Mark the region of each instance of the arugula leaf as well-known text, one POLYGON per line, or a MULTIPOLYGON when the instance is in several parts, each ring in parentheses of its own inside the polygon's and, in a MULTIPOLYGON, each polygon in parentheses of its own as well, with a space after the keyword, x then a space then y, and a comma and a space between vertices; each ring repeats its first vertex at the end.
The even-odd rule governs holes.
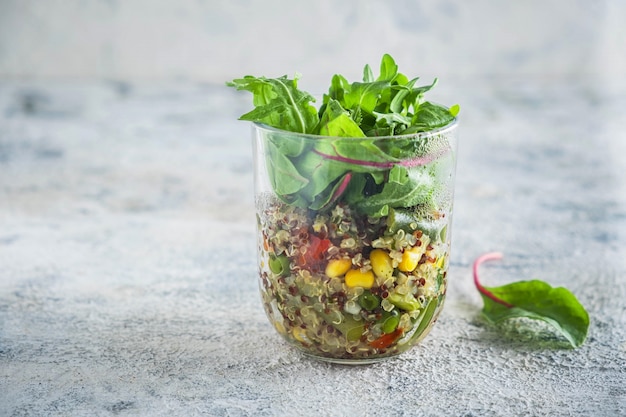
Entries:
POLYGON ((396 91, 395 95, 389 104, 389 110, 392 112, 399 113, 405 115, 408 113, 409 109, 408 107, 416 100, 410 100, 410 95, 412 95, 414 90, 413 87, 417 80, 417 78, 403 84, 399 84, 394 86, 393 90, 396 91))
POLYGON ((503 256, 499 253, 489 253, 477 258, 473 265, 474 282, 484 301, 483 314, 491 322, 497 322, 508 319, 522 317, 544 321, 560 332, 570 343, 574 347, 580 347, 585 341, 589 325, 589 316, 585 309, 570 291, 562 287, 555 288, 544 282, 539 280, 521 281, 498 287, 485 287, 480 283, 478 275, 478 267, 485 261, 499 259, 503 256))
POLYGON ((407 99, 407 103, 410 104, 413 109, 414 113, 417 113, 421 104, 424 102, 424 94, 434 88, 438 82, 438 80, 436 77, 431 84, 423 86, 412 88, 409 96, 407 99))
POLYGON ((389 126, 393 130, 397 124, 407 126, 411 124, 411 119, 401 114, 396 112, 387 113, 383 113, 373 112, 376 117, 376 126, 389 126))
POLYGON ((241 79, 236 79, 226 85, 239 89, 253 92, 253 102, 256 107, 251 111, 241 116, 239 120, 245 120, 264 123, 270 126, 290 131, 304 133, 311 133, 319 121, 317 110, 308 103, 316 101, 311 95, 297 88, 297 75, 292 81, 285 76, 273 79, 262 77, 245 76, 241 79))

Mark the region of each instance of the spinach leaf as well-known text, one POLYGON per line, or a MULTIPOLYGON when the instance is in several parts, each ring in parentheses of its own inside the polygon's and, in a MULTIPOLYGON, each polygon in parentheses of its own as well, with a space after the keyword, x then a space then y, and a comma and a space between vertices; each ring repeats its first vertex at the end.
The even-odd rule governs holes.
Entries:
POLYGON ((344 163, 347 169, 351 169, 357 172, 370 172, 378 170, 387 170, 391 168, 393 164, 401 161, 391 157, 375 144, 372 140, 368 138, 361 140, 353 138, 348 138, 344 140, 339 139, 333 140, 321 140, 316 143, 314 148, 314 152, 328 159, 344 163))
POLYGON ((323 136, 348 137, 364 137, 365 135, 356 122, 352 119, 347 111, 343 109, 339 102, 337 100, 330 98, 320 121, 319 134, 323 136))
POLYGON ((293 162, 283 153, 279 150, 273 142, 268 141, 267 146, 268 159, 272 162, 272 168, 268 170, 270 182, 272 187, 279 197, 288 202, 287 196, 295 193, 307 186, 310 181, 299 173, 293 162))
POLYGON ((384 54, 381 61, 380 70, 380 74, 377 80, 380 81, 387 81, 392 82, 398 73, 398 67, 393 58, 388 54, 384 54))
POLYGON ((343 103, 345 92, 349 90, 349 82, 342 76, 336 73, 331 80, 331 84, 328 95, 325 95, 324 99, 324 103, 327 103, 329 97, 342 103, 343 103))
POLYGON ((270 133, 267 135, 268 141, 272 143, 275 149, 275 150, 288 157, 296 157, 302 154, 307 148, 306 141, 304 137, 297 135, 289 135, 282 132, 280 133, 270 133))
POLYGON ((445 126, 452 122, 456 118, 452 114, 449 109, 439 105, 433 104, 429 102, 425 102, 420 105, 418 110, 412 120, 412 129, 423 129, 415 131, 426 131, 431 130, 445 126))
POLYGON ((359 109, 368 113, 372 114, 378 104, 381 94, 390 87, 389 81, 373 81, 375 82, 364 83, 356 82, 351 84, 349 91, 344 94, 344 99, 342 105, 347 109, 355 111, 355 110, 359 109))
POLYGON ((388 215, 391 208, 402 207, 411 207, 419 205, 431 205, 432 199, 432 195, 435 189, 434 179, 432 175, 423 167, 408 168, 396 165, 389 170, 387 181, 384 185, 381 192, 377 194, 369 196, 364 196, 359 200, 353 202, 359 211, 363 212, 368 215, 378 217, 388 215))
POLYGON ((366 64, 363 71, 363 82, 367 83, 372 82, 375 80, 373 72, 371 68, 368 64, 366 64))
POLYGON ((574 347, 579 347, 585 342, 589 325, 589 316, 585 309, 570 291, 562 287, 555 288, 544 282, 539 280, 521 281, 498 287, 486 287, 480 283, 478 275, 478 267, 485 261, 502 258, 500 253, 489 253, 480 257, 474 262, 473 271, 475 284, 484 301, 483 314, 491 322, 497 322, 508 319, 522 317, 544 321, 560 332, 569 342, 574 347))

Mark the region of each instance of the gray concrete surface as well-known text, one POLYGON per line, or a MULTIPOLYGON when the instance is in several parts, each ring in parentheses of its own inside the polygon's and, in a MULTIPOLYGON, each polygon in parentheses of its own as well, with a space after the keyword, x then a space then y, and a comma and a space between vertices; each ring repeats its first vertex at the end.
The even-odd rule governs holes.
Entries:
POLYGON ((396 359, 368 366, 338 366, 308 360, 282 342, 263 314, 255 274, 255 232, 249 126, 235 119, 249 107, 249 98, 219 86, 196 84, 149 84, 7 81, 0 83, 0 416, 383 416, 626 416, 626 184, 626 133, 622 116, 626 103, 626 83, 619 79, 502 78, 441 80, 437 101, 462 104, 462 116, 450 281, 447 304, 434 330, 419 346, 396 359), (568 287, 588 309, 591 319, 588 341, 575 351, 547 326, 522 320, 493 328, 480 317, 482 302, 472 283, 471 263, 478 255, 494 249, 505 253, 504 260, 483 267, 483 281, 490 286, 533 277, 568 287))

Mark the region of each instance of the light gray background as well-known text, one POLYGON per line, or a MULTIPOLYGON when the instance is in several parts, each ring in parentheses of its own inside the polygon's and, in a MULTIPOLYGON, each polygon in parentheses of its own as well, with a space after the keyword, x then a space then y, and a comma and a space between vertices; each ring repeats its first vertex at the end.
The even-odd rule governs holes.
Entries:
POLYGON ((207 0, 140 0, 126 1, 112 0, 90 1, 68 0, 1 0, 0 5, 0 76, 23 77, 99 77, 111 79, 190 79, 217 82, 232 78, 234 74, 247 73, 277 76, 287 72, 301 71, 310 83, 325 82, 340 68, 351 78, 359 76, 363 63, 377 64, 382 53, 389 52, 406 68, 411 68, 424 77, 440 76, 517 75, 575 76, 583 74, 620 75, 626 73, 626 24, 626 4, 619 0, 537 0, 515 1, 482 0, 410 1, 361 1, 207 0))

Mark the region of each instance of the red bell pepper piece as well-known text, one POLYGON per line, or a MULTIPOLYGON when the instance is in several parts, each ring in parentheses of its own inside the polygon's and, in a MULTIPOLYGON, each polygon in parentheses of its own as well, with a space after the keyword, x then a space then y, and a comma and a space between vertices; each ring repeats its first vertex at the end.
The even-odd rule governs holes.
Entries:
POLYGON ((331 241, 328 239, 321 239, 315 235, 310 235, 309 241, 309 245, 306 252, 299 257, 299 263, 301 267, 308 267, 309 269, 314 265, 319 263, 324 260, 325 253, 331 245, 331 241))
POLYGON ((379 349, 384 349, 388 347, 396 341, 403 333, 403 329, 399 328, 390 333, 385 334, 379 338, 369 343, 373 347, 379 349))

